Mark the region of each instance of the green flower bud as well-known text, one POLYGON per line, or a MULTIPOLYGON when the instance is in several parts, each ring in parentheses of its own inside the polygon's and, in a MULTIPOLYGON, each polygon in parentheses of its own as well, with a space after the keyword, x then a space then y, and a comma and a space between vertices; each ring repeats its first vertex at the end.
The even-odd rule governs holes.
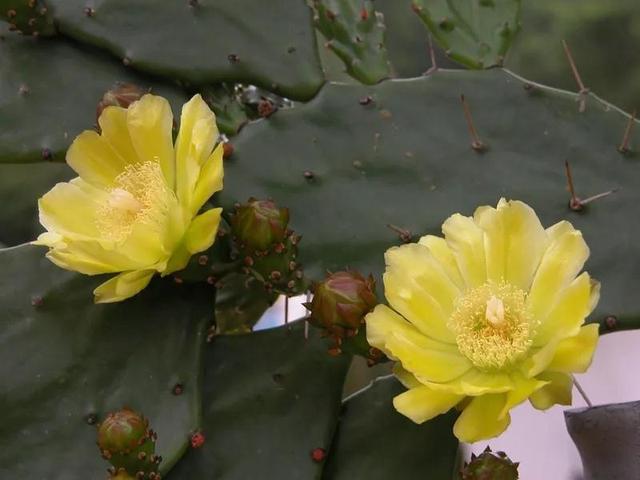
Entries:
POLYGON ((156 472, 161 458, 154 454, 156 434, 149 427, 149 421, 131 409, 125 408, 115 412, 109 413, 98 429, 97 439, 98 446, 103 457, 112 464, 119 473, 123 471, 131 475, 135 475, 141 472, 145 473, 156 472))
POLYGON ((461 480, 518 480, 518 463, 513 463, 504 452, 492 452, 488 446, 483 453, 478 456, 472 454, 471 461, 465 465, 460 475, 461 480))
POLYGON ((356 332, 364 322, 364 318, 378 303, 375 291, 375 281, 371 275, 367 278, 357 272, 347 271, 341 271, 328 275, 325 280, 316 285, 314 291, 314 298, 310 304, 305 305, 310 311, 310 321, 316 326, 327 329, 331 333, 339 335, 343 333, 356 332))
POLYGON ((236 212, 231 221, 232 232, 239 243, 244 245, 249 248, 261 251, 266 250, 272 245, 282 242, 285 238, 287 234, 287 227, 289 219, 289 212, 287 208, 278 208, 274 202, 270 200, 258 200, 251 198, 247 203, 237 207, 236 212))

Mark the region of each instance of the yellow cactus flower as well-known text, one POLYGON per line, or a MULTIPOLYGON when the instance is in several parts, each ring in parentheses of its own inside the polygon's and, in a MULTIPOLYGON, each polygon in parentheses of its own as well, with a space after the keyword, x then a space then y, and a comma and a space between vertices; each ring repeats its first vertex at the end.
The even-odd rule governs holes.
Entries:
POLYGON ((94 289, 96 303, 116 302, 133 296, 146 287, 156 272, 164 276, 184 268, 192 255, 210 247, 215 239, 222 208, 216 208, 199 213, 205 202, 222 187, 223 173, 222 159, 223 147, 220 142, 214 150, 219 135, 214 114, 198 94, 183 106, 179 132, 174 146, 172 133, 173 117, 169 103, 163 97, 147 94, 126 109, 115 106, 106 107, 99 117, 100 133, 86 130, 76 138, 66 154, 67 163, 79 176, 66 183, 59 183, 39 200, 40 223, 48 230, 32 243, 49 247, 47 258, 60 267, 90 275, 113 273, 119 274, 94 289))
POLYGON ((535 408, 544 410, 555 404, 571 404, 572 374, 584 372, 590 364, 598 339, 598 324, 584 325, 585 319, 594 309, 599 297, 599 284, 580 271, 590 253, 581 233, 566 220, 544 229, 534 211, 522 202, 501 199, 496 208, 485 206, 478 208, 472 218, 456 214, 445 221, 442 228, 445 238, 428 235, 416 243, 391 248, 386 252, 385 295, 390 306, 378 305, 366 318, 368 342, 396 361, 394 372, 408 390, 394 398, 394 408, 418 424, 456 407, 462 411, 454 426, 454 433, 461 441, 472 442, 500 435, 510 424, 510 409, 528 399, 535 408))

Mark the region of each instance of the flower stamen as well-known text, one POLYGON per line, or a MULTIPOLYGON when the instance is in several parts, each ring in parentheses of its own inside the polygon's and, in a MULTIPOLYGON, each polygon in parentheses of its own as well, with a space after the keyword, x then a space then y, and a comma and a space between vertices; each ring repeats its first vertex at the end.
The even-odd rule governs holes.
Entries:
POLYGON ((526 292, 506 282, 499 283, 489 282, 468 292, 457 301, 455 309, 449 320, 449 327, 455 333, 459 350, 478 368, 486 370, 502 369, 516 363, 527 351, 531 345, 536 326, 534 321, 526 306, 526 292))
POLYGON ((175 200, 175 195, 168 187, 164 179, 160 165, 157 161, 147 161, 147 162, 131 164, 126 166, 124 171, 115 178, 115 186, 110 190, 107 200, 99 210, 97 222, 98 229, 105 237, 117 242, 123 242, 128 238, 136 224, 143 223, 160 228, 168 212, 171 200, 175 200))

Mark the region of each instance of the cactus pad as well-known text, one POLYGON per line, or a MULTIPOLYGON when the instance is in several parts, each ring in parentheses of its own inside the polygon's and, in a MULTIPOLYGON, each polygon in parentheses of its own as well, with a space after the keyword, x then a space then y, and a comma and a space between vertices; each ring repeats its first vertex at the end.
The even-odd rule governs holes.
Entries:
POLYGON ((224 81, 254 84, 291 98, 304 99, 311 97, 324 82, 317 53, 311 12, 303 0, 270 0, 268 4, 258 0, 195 0, 167 1, 147 0, 103 0, 88 6, 86 0, 49 0, 60 32, 78 40, 105 48, 136 69, 193 84, 205 84, 224 81))
POLYGON ((536 209, 546 226, 566 218, 583 232, 592 252, 587 270, 602 283, 602 299, 593 319, 615 316, 615 328, 625 328, 625 321, 640 317, 640 305, 635 294, 640 276, 640 245, 636 242, 635 207, 639 202, 640 164, 635 153, 640 147, 640 128, 632 129, 627 155, 617 151, 630 117, 595 96, 586 96, 586 112, 580 113, 578 95, 529 83, 506 71, 497 69, 489 71, 441 71, 424 78, 383 82, 376 86, 328 84, 313 101, 244 128, 234 141, 235 155, 227 164, 222 203, 228 206, 251 195, 269 198, 291 209, 291 228, 305 235, 299 256, 310 278, 320 278, 326 270, 335 271, 350 267, 379 276, 384 266, 383 253, 390 246, 428 234, 440 234, 441 223, 456 211, 470 216, 476 206, 495 204, 500 196, 523 200, 536 209), (617 192, 588 204, 581 213, 570 210, 564 161, 571 162, 575 186, 582 198, 617 188, 617 192), (473 150, 459 94, 464 93, 477 131, 488 149, 483 155, 473 150))
POLYGON ((325 47, 334 52, 343 62, 349 75, 366 84, 373 84, 391 76, 391 68, 387 55, 385 44, 385 27, 383 15, 375 10, 370 0, 361 1, 357 0, 313 0, 314 13, 314 20, 316 26, 326 39, 325 47))
POLYGON ((456 417, 455 413, 444 414, 422 425, 417 425, 397 413, 392 404, 393 397, 405 390, 395 378, 385 377, 376 380, 368 387, 345 400, 338 429, 327 460, 323 478, 334 480, 346 480, 358 478, 381 480, 396 478, 404 480, 423 480, 427 478, 437 480, 447 480, 451 478, 452 466, 455 462, 458 448, 458 442, 452 433, 452 427, 456 417))
POLYGON ((414 10, 430 31, 434 38, 446 52, 448 57, 470 68, 480 69, 503 65, 505 56, 515 36, 520 28, 520 18, 521 0, 413 0, 412 6, 414 10))
POLYGON ((46 478, 52 480, 75 478, 101 478, 107 466, 96 448, 96 428, 108 413, 125 405, 145 413, 159 436, 156 452, 163 457, 162 467, 169 469, 187 447, 189 432, 196 428, 199 403, 198 377, 201 348, 204 344, 204 330, 212 308, 210 296, 202 296, 202 291, 186 285, 179 286, 170 281, 156 281, 137 298, 120 304, 98 306, 93 304, 92 289, 101 281, 61 270, 45 259, 42 247, 22 246, 0 250, 0 262, 3 266, 0 282, 0 301, 4 309, 0 324, 0 374, 4 380, 0 388, 0 403, 4 413, 0 437, 0 476, 4 478, 46 478))
POLYGON ((158 83, 127 70, 123 65, 99 52, 83 50, 63 39, 51 39, 46 41, 10 34, 0 44, 0 126, 0 163, 13 162, 62 161, 67 148, 75 136, 85 129, 91 129, 96 123, 96 109, 104 94, 117 82, 132 83, 168 98, 176 113, 187 99, 186 94, 176 88, 158 83))
POLYGON ((327 358, 324 343, 313 329, 309 340, 304 340, 303 321, 290 324, 291 330, 284 327, 243 335, 217 337, 206 349, 204 361, 206 366, 203 385, 203 408, 202 433, 206 439, 198 449, 191 449, 168 476, 168 480, 214 479, 221 480, 259 478, 304 479, 319 478, 322 465, 313 461, 310 454, 316 448, 328 449, 337 420, 344 377, 349 364, 349 357, 327 358), (274 432, 280 433, 274 442, 274 432))

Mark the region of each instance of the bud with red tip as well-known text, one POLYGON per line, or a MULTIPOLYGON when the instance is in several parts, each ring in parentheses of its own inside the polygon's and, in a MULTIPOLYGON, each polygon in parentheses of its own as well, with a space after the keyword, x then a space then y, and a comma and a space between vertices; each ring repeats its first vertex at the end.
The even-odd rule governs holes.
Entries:
POLYGON ((513 463, 504 452, 494 452, 487 446, 484 452, 478 456, 472 454, 471 461, 465 465, 460 474, 460 480, 518 480, 518 463, 513 463))
POLYGON ((372 349, 367 342, 364 321, 365 317, 378 303, 375 291, 375 282, 372 276, 366 277, 356 271, 342 271, 328 274, 324 281, 315 284, 313 301, 304 305, 310 312, 309 321, 314 325, 324 330, 327 336, 334 341, 328 351, 333 355, 338 355, 344 352, 360 355, 366 358, 371 366, 384 360, 384 355, 376 349, 372 349))
POLYGON ((340 334, 350 330, 357 331, 364 322, 364 318, 378 303, 375 291, 375 281, 371 275, 367 278, 355 271, 340 271, 328 275, 325 280, 315 285, 313 301, 305 306, 310 310, 310 321, 315 325, 340 334))
POLYGON ((240 242, 248 247, 258 250, 265 250, 270 246, 276 243, 283 241, 287 233, 287 227, 289 220, 289 212, 287 208, 280 208, 271 200, 257 200, 251 197, 248 202, 237 207, 236 212, 231 222, 232 232, 240 242))
POLYGON ((116 83, 113 87, 104 94, 101 100, 98 104, 96 114, 98 119, 99 118, 104 109, 110 106, 118 106, 123 108, 127 108, 134 102, 140 99, 147 92, 136 85, 129 83, 116 83))
POLYGON ((135 477, 137 475, 151 475, 157 472, 161 458, 155 454, 155 448, 156 434, 150 429, 148 420, 136 412, 128 408, 124 408, 121 410, 109 413, 103 422, 99 425, 97 437, 98 446, 104 459, 110 462, 118 473, 124 472, 135 477))

